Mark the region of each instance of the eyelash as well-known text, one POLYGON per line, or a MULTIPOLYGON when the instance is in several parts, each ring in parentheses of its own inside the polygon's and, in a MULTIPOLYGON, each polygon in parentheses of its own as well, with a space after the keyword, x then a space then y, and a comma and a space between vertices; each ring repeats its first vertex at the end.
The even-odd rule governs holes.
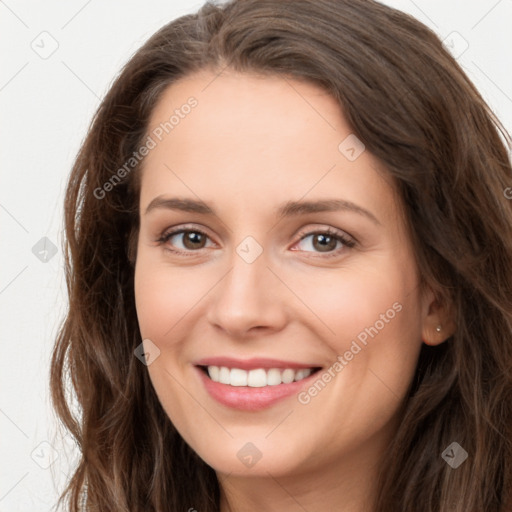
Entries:
MULTIPOLYGON (((299 233, 299 242, 312 235, 316 235, 320 234, 327 235, 342 243, 344 247, 327 253, 322 253, 318 252, 322 258, 326 258, 330 257, 339 256, 339 252, 345 248, 354 248, 357 242, 344 234, 332 228, 323 229, 312 231, 304 231, 299 233)), ((208 238, 210 237, 202 230, 194 227, 189 228, 181 227, 181 228, 163 233, 156 241, 161 244, 165 244, 174 236, 178 234, 191 233, 198 233, 208 238)), ((187 250, 187 251, 172 249, 166 246, 165 250, 175 254, 186 256, 194 256, 201 250, 187 250)), ((312 252, 310 251, 302 251, 305 252, 312 252)))

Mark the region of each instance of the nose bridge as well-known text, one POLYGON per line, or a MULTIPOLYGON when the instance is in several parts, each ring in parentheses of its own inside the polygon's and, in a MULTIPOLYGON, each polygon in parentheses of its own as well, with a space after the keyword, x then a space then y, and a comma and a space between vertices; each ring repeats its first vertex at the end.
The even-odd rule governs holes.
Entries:
POLYGON ((267 267, 268 263, 267 253, 263 251, 263 247, 259 245, 251 236, 251 240, 245 240, 238 245, 230 256, 230 266, 231 270, 227 276, 225 282, 222 287, 222 300, 231 302, 232 300, 234 304, 229 304, 231 309, 236 305, 240 310, 252 308, 256 308, 261 309, 265 304, 265 290, 268 291, 271 286, 269 282, 269 274, 271 274, 267 267))
POLYGON ((284 318, 277 291, 278 280, 267 267, 269 263, 267 253, 259 243, 252 237, 245 237, 239 245, 234 247, 229 257, 230 270, 217 286, 210 302, 208 315, 211 322, 218 325, 228 332, 241 334, 253 327, 276 327, 284 318))

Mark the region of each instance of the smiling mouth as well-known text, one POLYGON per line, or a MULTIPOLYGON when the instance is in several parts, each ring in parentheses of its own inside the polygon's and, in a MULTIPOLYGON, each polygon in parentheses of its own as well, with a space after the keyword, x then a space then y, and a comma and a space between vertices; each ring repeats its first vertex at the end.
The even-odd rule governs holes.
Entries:
POLYGON ((297 369, 287 368, 260 368, 249 370, 220 366, 207 365, 209 366, 198 366, 212 381, 218 383, 236 387, 252 387, 257 388, 287 384, 300 381, 319 371, 321 368, 317 367, 297 369))

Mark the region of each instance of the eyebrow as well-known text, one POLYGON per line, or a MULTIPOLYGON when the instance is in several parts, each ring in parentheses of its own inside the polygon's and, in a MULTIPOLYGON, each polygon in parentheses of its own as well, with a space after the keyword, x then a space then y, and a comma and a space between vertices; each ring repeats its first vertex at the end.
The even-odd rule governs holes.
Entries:
MULTIPOLYGON (((289 217, 321 212, 350 211, 366 217, 376 224, 382 225, 373 213, 352 202, 340 199, 322 199, 324 200, 308 201, 303 200, 297 201, 289 201, 280 206, 275 214, 280 217, 289 217)), ((217 215, 213 208, 203 201, 186 198, 172 198, 161 196, 157 196, 150 202, 145 211, 145 215, 156 209, 161 209, 176 210, 207 215, 217 215)))

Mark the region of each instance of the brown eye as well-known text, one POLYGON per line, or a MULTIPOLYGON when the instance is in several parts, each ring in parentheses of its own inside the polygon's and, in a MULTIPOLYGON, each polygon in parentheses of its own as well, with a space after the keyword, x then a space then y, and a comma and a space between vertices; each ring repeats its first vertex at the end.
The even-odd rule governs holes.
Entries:
POLYGON ((182 253, 182 254, 195 252, 207 247, 207 243, 209 239, 208 235, 200 230, 196 229, 180 229, 164 233, 158 240, 162 245, 170 246, 165 249, 175 253, 182 253))
POLYGON ((302 235, 298 245, 302 245, 301 251, 317 253, 323 253, 327 256, 337 256, 342 251, 355 246, 356 242, 343 233, 341 232, 335 231, 330 228, 320 231, 310 232, 302 235))
POLYGON ((338 240, 334 237, 330 235, 320 234, 315 234, 313 237, 313 243, 312 241, 313 246, 321 252, 325 252, 336 249, 336 247, 338 240))
POLYGON ((188 249, 196 249, 203 248, 206 240, 206 236, 202 233, 195 231, 184 231, 180 233, 183 234, 183 242, 184 246, 188 249))

